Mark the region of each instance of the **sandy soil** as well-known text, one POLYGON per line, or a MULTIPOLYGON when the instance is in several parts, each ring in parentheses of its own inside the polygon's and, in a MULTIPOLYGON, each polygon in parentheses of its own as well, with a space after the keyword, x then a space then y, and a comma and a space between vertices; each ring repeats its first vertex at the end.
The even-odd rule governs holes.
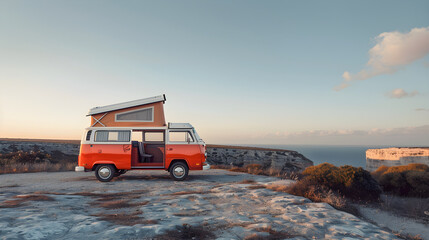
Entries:
POLYGON ((313 203, 308 199, 266 189, 264 185, 275 184, 289 184, 290 181, 269 177, 230 172, 222 170, 192 171, 187 181, 177 182, 171 181, 166 171, 137 171, 129 172, 109 183, 98 182, 93 173, 80 173, 70 172, 14 174, 0 175, 0 238, 7 239, 178 239, 195 235, 198 239, 241 239, 262 237, 268 239, 395 239, 396 237, 374 225, 347 213, 336 210, 324 203, 313 203))

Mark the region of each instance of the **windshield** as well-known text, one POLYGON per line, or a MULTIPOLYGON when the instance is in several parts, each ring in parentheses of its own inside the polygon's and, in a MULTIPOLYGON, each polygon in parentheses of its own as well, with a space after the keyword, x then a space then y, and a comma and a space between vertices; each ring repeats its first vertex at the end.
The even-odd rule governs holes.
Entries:
POLYGON ((195 130, 196 129, 192 129, 192 130, 194 134, 197 139, 197 141, 202 141, 202 140, 198 134, 195 130))

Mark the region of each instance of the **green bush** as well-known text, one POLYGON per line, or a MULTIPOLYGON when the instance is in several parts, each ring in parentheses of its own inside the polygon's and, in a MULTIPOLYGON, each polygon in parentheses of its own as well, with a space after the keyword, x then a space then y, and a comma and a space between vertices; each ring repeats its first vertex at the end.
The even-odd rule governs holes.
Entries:
POLYGON ((402 196, 417 197, 429 197, 429 166, 422 164, 409 164, 409 165, 389 167, 383 166, 380 167, 375 171, 372 174, 378 181, 382 187, 384 192, 402 196))
POLYGON ((337 167, 331 164, 324 163, 319 165, 306 168, 303 172, 304 178, 304 182, 309 185, 323 186, 337 192, 346 197, 355 200, 363 200, 368 201, 377 200, 379 197, 382 190, 376 180, 372 177, 370 173, 366 171, 362 168, 358 168, 350 166, 337 167))

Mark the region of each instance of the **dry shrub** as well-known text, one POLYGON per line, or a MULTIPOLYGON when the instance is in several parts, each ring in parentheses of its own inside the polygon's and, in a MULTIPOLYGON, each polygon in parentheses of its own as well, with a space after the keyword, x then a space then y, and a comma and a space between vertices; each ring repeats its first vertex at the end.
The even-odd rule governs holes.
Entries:
POLYGON ((422 238, 420 234, 414 235, 408 234, 398 233, 394 231, 392 232, 398 237, 402 239, 411 240, 424 240, 424 238, 422 238))
POLYGON ((266 186, 258 184, 254 185, 252 185, 247 187, 247 188, 252 190, 257 189, 261 189, 266 188, 266 186))
POLYGON ((389 167, 381 166, 371 174, 378 180, 384 191, 393 194, 401 196, 416 197, 421 197, 425 198, 429 197, 429 166, 422 164, 407 164, 409 165, 389 167))
POLYGON ((12 152, 6 153, 0 153, 0 166, 15 164, 29 164, 40 163, 51 162, 52 160, 51 155, 40 151, 40 150, 25 152, 21 150, 17 150, 12 152))
POLYGON ((228 171, 237 172, 242 172, 247 173, 247 170, 245 168, 239 167, 233 167, 227 170, 230 170, 228 171))
POLYGON ((227 170, 231 169, 231 166, 227 165, 210 165, 210 168, 213 169, 229 169, 227 170))
POLYGON ((33 150, 26 152, 19 150, 15 147, 11 148, 12 152, 6 153, 0 153, 0 174, 15 173, 38 172, 70 171, 74 170, 77 160, 77 156, 73 155, 68 155, 58 151, 53 151, 52 154, 48 154, 40 150, 38 146, 34 145, 33 150))
POLYGON ((379 179, 381 176, 382 175, 388 170, 388 167, 384 165, 381 166, 370 174, 377 180, 379 180, 379 179))
POLYGON ((264 175, 264 171, 262 165, 258 164, 249 164, 245 166, 245 168, 247 172, 247 173, 257 175, 264 175))
POLYGON ((401 172, 412 171, 418 171, 425 172, 429 171, 429 166, 428 166, 424 164, 410 163, 412 164, 405 165, 388 167, 384 166, 384 165, 378 168, 373 174, 373 175, 375 178, 377 174, 378 175, 380 176, 384 174, 401 172))
POLYGON ((13 208, 22 206, 25 203, 29 201, 55 201, 55 199, 51 197, 44 195, 34 194, 30 194, 28 195, 17 195, 13 197, 16 199, 12 200, 7 200, 0 204, 0 208, 13 208))
POLYGON ((192 226, 188 224, 184 224, 180 227, 178 227, 174 230, 169 230, 164 233, 153 238, 155 240, 171 240, 192 239, 196 239, 200 240, 211 239, 215 239, 215 236, 212 231, 210 231, 206 229, 202 226, 192 226))
POLYGON ((316 166, 312 166, 305 169, 302 173, 304 177, 303 180, 306 185, 323 186, 348 198, 355 200, 374 201, 379 199, 381 191, 380 187, 376 180, 373 178, 369 172, 360 167, 358 168, 346 165, 346 166, 337 167, 328 163, 324 163, 316 166))
MULTIPOLYGON (((230 171, 235 172, 242 172, 257 175, 267 175, 262 166, 263 165, 257 164, 249 164, 242 167, 235 167, 229 168, 229 172, 230 171)), ((223 169, 228 169, 228 168, 222 168, 225 166, 219 166, 216 168, 223 169)))
POLYGON ((211 165, 212 170, 213 169, 223 169, 228 170, 234 172, 240 172, 252 174, 257 175, 261 175, 277 177, 284 179, 288 179, 297 180, 301 178, 302 176, 300 173, 294 172, 285 171, 269 167, 270 168, 264 168, 262 165, 258 164, 250 164, 242 167, 233 167, 226 165, 211 165))
POLYGON ((346 209, 347 203, 345 198, 337 191, 332 190, 325 186, 321 185, 315 185, 311 181, 307 179, 303 179, 289 186, 283 186, 283 188, 277 188, 277 189, 291 194, 305 197, 315 202, 323 202, 327 203, 336 208, 342 210, 346 209))
POLYGON ((275 191, 286 192, 295 195, 305 197, 315 202, 324 202, 329 204, 335 208, 357 215, 358 213, 357 209, 349 204, 348 203, 347 199, 356 200, 374 201, 379 199, 381 191, 377 182, 373 179, 369 173, 361 168, 357 168, 349 166, 337 167, 331 164, 326 163, 306 168, 303 172, 303 178, 290 185, 273 184, 266 187, 275 191))
POLYGON ((2 166, 0 169, 0 174, 21 173, 42 172, 48 172, 69 171, 73 171, 76 164, 77 163, 53 163, 46 162, 42 163, 15 163, 7 165, 2 166))
POLYGON ((251 179, 245 179, 237 183, 240 184, 255 184, 256 183, 255 180, 251 179))
POLYGON ((279 184, 271 184, 265 187, 268 189, 273 190, 279 192, 287 192, 287 189, 291 188, 290 187, 289 185, 279 184))

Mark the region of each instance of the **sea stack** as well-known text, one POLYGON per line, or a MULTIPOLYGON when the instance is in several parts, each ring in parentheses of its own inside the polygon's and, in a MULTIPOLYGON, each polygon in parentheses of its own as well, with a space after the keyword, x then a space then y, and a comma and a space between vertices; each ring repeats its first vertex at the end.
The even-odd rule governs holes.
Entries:
POLYGON ((366 152, 366 170, 370 171, 374 171, 379 167, 383 165, 388 166, 388 167, 393 166, 406 165, 412 163, 419 163, 429 165, 429 147, 393 147, 395 148, 373 149, 368 149, 366 152))

